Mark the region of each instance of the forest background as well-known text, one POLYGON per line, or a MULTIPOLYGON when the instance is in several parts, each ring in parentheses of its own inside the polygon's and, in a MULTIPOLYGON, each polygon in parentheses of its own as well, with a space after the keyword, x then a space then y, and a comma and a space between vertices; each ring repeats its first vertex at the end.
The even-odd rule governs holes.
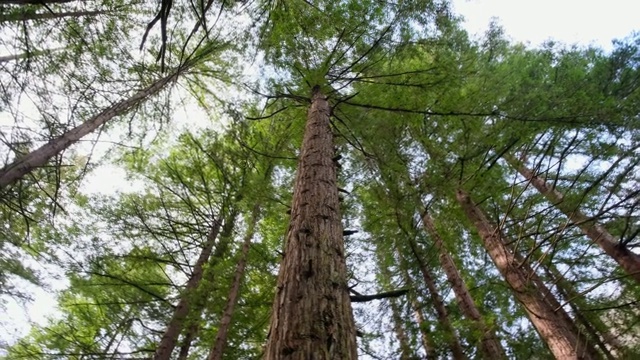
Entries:
MULTIPOLYGON (((180 319, 172 356, 196 358, 213 355, 221 333, 227 332, 221 354, 230 359, 260 357, 265 348, 277 271, 287 226, 296 166, 312 85, 321 85, 332 106, 343 223, 346 231, 359 230, 346 236, 347 272, 362 358, 478 357, 487 351, 489 337, 499 338, 497 351, 511 358, 558 357, 554 346, 531 317, 530 308, 492 256, 479 224, 464 210, 463 191, 485 210, 486 224, 493 223, 528 283, 576 335, 573 348, 611 359, 638 353, 638 273, 633 270, 638 239, 638 36, 628 32, 602 36, 621 38, 609 47, 597 42, 590 47, 547 42, 539 46, 522 46, 494 22, 482 36, 469 36, 454 9, 447 2, 344 2, 337 6, 322 2, 176 3, 167 16, 167 43, 163 41, 164 16, 150 30, 142 51, 138 49, 151 19, 163 10, 152 4, 120 2, 41 2, 2 1, 2 134, 0 280, 3 302, 4 355, 11 358, 148 358, 171 328, 181 301, 189 299, 191 309, 180 319), (16 163, 88 120, 106 119, 80 140, 67 143, 38 165, 19 164, 28 171, 4 183, 16 163), (608 234, 619 249, 632 251, 627 262, 598 242, 608 234), (25 334, 27 319, 17 316, 16 305, 25 305, 38 320, 25 334), (211 245, 196 286, 189 287, 207 244, 211 245), (534 184, 541 178, 563 195, 556 199, 534 184), (380 294, 384 299, 356 305, 360 293, 380 294), (54 309, 53 301, 59 302, 51 318, 44 319, 33 309, 54 309), (451 258, 458 283, 441 258, 451 258), (105 187, 106 179, 114 176, 127 181, 105 187), (217 223, 219 238, 209 242, 217 223), (595 228, 607 231, 592 237, 595 228)), ((560 11, 544 12, 537 18, 566 28, 560 11)), ((622 3, 614 8, 618 27, 633 11, 622 3)), ((476 14, 484 2, 456 4, 476 14)), ((592 24, 607 18, 603 10, 594 13, 592 24)))

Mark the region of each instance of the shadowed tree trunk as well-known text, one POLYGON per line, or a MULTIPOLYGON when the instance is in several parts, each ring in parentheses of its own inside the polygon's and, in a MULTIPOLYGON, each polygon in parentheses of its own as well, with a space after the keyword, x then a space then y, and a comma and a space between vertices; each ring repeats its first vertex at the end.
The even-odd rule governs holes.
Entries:
POLYGON ((221 222, 214 218, 213 224, 211 228, 199 257, 194 266, 192 274, 188 281, 185 289, 175 309, 171 319, 156 349, 153 360, 168 360, 176 345, 179 336, 183 328, 189 312, 191 305, 190 301, 193 294, 197 289, 203 276, 204 266, 211 254, 221 228, 221 222))
POLYGON ((553 264, 545 264, 544 268, 551 282, 555 284, 564 301, 568 302, 577 320, 585 329, 589 334, 591 338, 603 352, 606 358, 612 360, 618 357, 623 357, 626 350, 617 337, 612 334, 607 327, 597 315, 587 319, 580 306, 580 301, 583 296, 577 292, 573 286, 557 269, 553 264), (616 357, 613 353, 617 354, 616 357))
POLYGON ((76 18, 86 16, 94 16, 106 14, 110 12, 106 10, 94 10, 92 11, 80 11, 58 12, 46 12, 38 13, 27 11, 16 13, 0 14, 0 23, 6 22, 17 21, 44 20, 57 19, 72 17, 76 18))
POLYGON ((568 203, 564 202, 564 195, 555 189, 546 184, 545 180, 539 177, 530 169, 510 155, 504 155, 505 160, 519 172, 523 176, 543 195, 563 213, 569 218, 571 222, 580 228, 582 232, 586 235, 604 251, 608 255, 616 261, 628 275, 638 282, 640 282, 640 256, 632 252, 617 240, 602 226, 595 221, 584 214, 577 208, 568 203))
POLYGON ((18 158, 12 163, 7 165, 0 170, 0 189, 1 189, 15 182, 35 169, 43 166, 52 158, 85 136, 117 116, 122 115, 151 96, 156 94, 162 90, 168 83, 177 79, 177 77, 186 71, 188 67, 185 66, 173 73, 154 82, 149 86, 138 92, 128 99, 121 101, 107 108, 83 123, 66 132, 37 149, 30 152, 24 156, 18 158))
POLYGON ((425 211, 422 218, 425 229, 433 241, 436 248, 439 252, 439 260, 449 282, 450 282, 461 311, 465 317, 469 318, 473 322, 475 327, 482 334, 480 348, 486 359, 506 359, 506 354, 499 340, 494 331, 484 320, 459 272, 455 263, 444 246, 443 241, 436 229, 433 220, 429 214, 425 211))
POLYGON ((9 62, 9 61, 25 59, 31 58, 43 55, 47 55, 60 50, 64 49, 64 46, 59 48, 50 49, 44 50, 37 50, 25 53, 14 55, 0 56, 0 63, 9 62))
POLYGON ((257 203, 252 212, 251 219, 246 233, 243 242, 239 259, 236 268, 232 284, 224 310, 220 322, 214 343, 208 357, 209 360, 221 360, 225 349, 229 330, 231 326, 231 322, 235 306, 236 305, 246 266, 249 249, 253 238, 255 234, 255 229, 260 216, 260 207, 257 203))
MULTIPOLYGON (((210 289, 200 287, 201 280, 190 293, 185 293, 188 309, 185 316, 180 323, 175 323, 178 328, 178 335, 183 329, 187 329, 180 347, 179 354, 179 358, 187 358, 191 347, 191 343, 195 338, 200 330, 200 318, 208 300, 212 295, 210 289)), ((233 231, 238 214, 237 210, 233 209, 227 217, 222 227, 218 242, 212 255, 211 253, 207 262, 207 270, 199 277, 204 279, 212 285, 215 281, 215 275, 214 268, 226 254, 233 237, 233 231)), ((167 342, 171 347, 168 353, 169 357, 177 343, 177 336, 173 344, 167 342)))
MULTIPOLYGON (((422 304, 419 303, 416 297, 415 291, 411 291, 406 295, 409 297, 416 321, 420 332, 422 345, 426 353, 426 360, 436 360, 438 357, 437 350, 430 332, 430 328, 429 324, 425 318, 423 311, 422 304)), ((408 273, 406 267, 402 267, 401 270, 405 286, 409 288, 416 288, 408 273)))
POLYGON ((389 301, 392 313, 393 320, 394 324, 393 328, 397 339, 399 343, 400 353, 400 360, 408 360, 413 358, 411 349, 407 335, 404 329, 404 322, 401 315, 401 310, 395 298, 391 298, 389 301))
POLYGON ((467 193, 462 190, 458 190, 456 196, 457 200, 468 218, 475 227, 483 242, 484 246, 497 268, 513 291, 516 298, 523 306, 531 322, 543 340, 557 359, 582 359, 589 360, 594 359, 593 354, 583 353, 578 353, 579 345, 578 337, 566 323, 565 319, 551 307, 544 295, 530 280, 528 272, 522 268, 520 263, 506 245, 505 237, 496 226, 489 222, 482 210, 472 201, 467 193))
POLYGON ((420 271, 436 311, 436 314, 441 327, 445 331, 448 344, 454 359, 467 359, 459 340, 458 336, 449 319, 449 315, 443 300, 437 288, 434 280, 423 258, 418 249, 414 239, 407 237, 409 244, 414 257, 418 263, 420 271))
POLYGON ((317 86, 313 90, 295 181, 290 223, 286 236, 285 252, 280 266, 265 355, 265 360, 288 359, 294 360, 324 359, 347 360, 358 358, 354 324, 346 277, 347 272, 340 214, 336 172, 334 161, 333 136, 330 126, 330 105, 317 86))

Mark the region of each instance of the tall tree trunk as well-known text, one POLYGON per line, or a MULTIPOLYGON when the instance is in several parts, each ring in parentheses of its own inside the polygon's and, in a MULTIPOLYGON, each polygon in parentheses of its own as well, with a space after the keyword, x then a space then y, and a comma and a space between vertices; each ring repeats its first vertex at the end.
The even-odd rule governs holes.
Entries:
POLYGON ((551 282, 555 283, 558 290, 564 301, 568 302, 577 320, 585 329, 590 335, 592 339, 600 348, 607 358, 612 360, 618 357, 624 357, 626 350, 618 338, 611 333, 608 328, 597 315, 590 319, 585 316, 580 306, 582 295, 578 293, 568 280, 563 276, 553 264, 545 264, 544 269, 551 280, 551 282))
MULTIPOLYGON (((414 358, 413 354, 407 334, 404 329, 407 320, 403 319, 401 308, 395 298, 390 298, 389 303, 391 310, 394 332, 399 343, 400 355, 400 360, 405 360, 414 358)), ((381 278, 382 291, 386 291, 392 288, 392 274, 390 269, 386 266, 383 252, 379 248, 376 252, 378 261, 381 278)))
POLYGON ((0 56, 0 63, 8 62, 14 60, 18 60, 28 58, 36 57, 42 55, 47 55, 52 53, 53 52, 58 51, 64 49, 64 47, 59 47, 61 48, 56 48, 48 50, 49 49, 43 50, 37 50, 25 53, 14 55, 0 56))
POLYGON ((330 105, 317 86, 313 90, 295 182, 290 224, 286 237, 285 252, 280 267, 268 338, 265 351, 265 360, 288 359, 323 359, 348 360, 357 358, 357 348, 354 323, 346 277, 347 273, 341 220, 340 215, 336 171, 334 162, 333 137, 330 126, 330 105))
POLYGON ((452 325, 445 305, 427 266, 419 250, 418 249, 414 239, 407 237, 409 244, 414 257, 418 263, 422 276, 434 306, 439 323, 446 334, 446 338, 454 359, 467 359, 455 330, 452 325))
MULTIPOLYGON (((419 329, 421 336, 421 341, 426 354, 426 360, 436 360, 438 357, 437 350, 430 332, 430 327, 424 316, 422 304, 418 302, 415 292, 409 292, 408 296, 410 300, 419 329)), ((405 286, 411 288, 415 288, 414 284, 405 266, 401 266, 401 270, 405 286)))
POLYGON ((227 339, 235 306, 236 305, 246 266, 249 249, 253 238, 255 234, 255 229, 260 216, 260 205, 256 204, 253 209, 250 222, 244 238, 240 256, 236 268, 232 284, 219 326, 213 346, 208 357, 209 360, 221 360, 227 343, 227 339))
POLYGON ((42 5, 47 4, 45 5, 60 4, 69 3, 77 1, 80 2, 87 1, 85 0, 0 0, 0 5, 10 4, 15 5, 42 5))
POLYGON ((476 228, 488 253, 494 262, 497 268, 513 291, 516 298, 523 306, 531 322, 553 354, 558 359, 582 359, 589 360, 594 359, 593 354, 578 354, 579 345, 578 337, 566 323, 564 318, 550 306, 545 297, 534 285, 529 278, 529 274, 522 268, 514 255, 505 244, 508 243, 501 232, 495 225, 491 224, 482 211, 470 198, 468 194, 462 190, 458 190, 456 197, 466 215, 476 228))
POLYGON ((149 86, 133 95, 129 98, 121 101, 107 108, 80 125, 66 132, 37 149, 32 151, 26 155, 18 158, 12 163, 7 165, 0 170, 0 189, 10 185, 35 169, 43 166, 52 158, 79 140, 84 136, 92 132, 105 123, 117 116, 122 115, 149 97, 158 93, 170 82, 186 71, 186 66, 173 73, 157 80, 149 86))
POLYGON ((401 315, 401 310, 395 298, 389 299, 391 308, 393 321, 394 323, 393 329, 396 335, 396 337, 399 343, 400 351, 400 360, 408 360, 413 358, 411 347, 406 333, 404 330, 404 322, 401 315))
POLYGON ((199 257, 194 266, 192 274, 188 281, 185 289, 175 309, 171 319, 159 344, 156 349, 153 360, 168 360, 176 345, 180 333, 189 314, 191 297, 198 287, 203 276, 203 268, 210 256, 221 228, 220 220, 214 219, 213 224, 199 257))
POLYGON ((614 259, 630 277, 640 283, 640 255, 634 253, 628 249, 618 241, 601 225, 581 212, 578 207, 574 207, 564 201, 564 195, 555 189, 547 185, 545 181, 539 177, 530 169, 510 155, 504 155, 504 158, 542 194, 562 212, 569 218, 572 223, 576 225, 594 242, 608 255, 614 259))
POLYGON ((422 345, 425 351, 427 360, 433 360, 437 359, 437 355, 435 346, 432 338, 429 332, 429 325, 426 320, 424 314, 420 305, 414 295, 410 295, 411 297, 411 305, 413 309, 415 318, 420 332, 422 345))
POLYGON ((24 11, 17 13, 10 13, 0 14, 0 23, 6 22, 19 21, 44 20, 67 18, 68 17, 77 18, 85 16, 94 16, 106 14, 110 12, 106 10, 94 10, 92 11, 80 11, 58 12, 49 12, 37 13, 29 11, 24 11))
POLYGON ((422 218, 425 229, 433 241, 436 248, 439 252, 439 260, 449 282, 450 282, 461 311, 465 317, 469 319, 474 323, 474 327, 481 333, 481 344, 480 348, 486 359, 506 359, 506 354, 494 330, 485 322, 460 274, 456 265, 445 247, 442 239, 436 229, 432 217, 425 211, 422 218))
POLYGON ((187 360, 191 347, 193 341, 199 331, 199 324, 198 319, 189 325, 186 332, 179 350, 178 360, 187 360))

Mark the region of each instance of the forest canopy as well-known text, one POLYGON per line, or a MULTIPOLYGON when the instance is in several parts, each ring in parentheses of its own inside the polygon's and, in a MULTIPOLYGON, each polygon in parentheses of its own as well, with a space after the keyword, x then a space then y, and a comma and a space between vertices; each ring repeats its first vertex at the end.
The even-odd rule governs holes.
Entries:
POLYGON ((447 0, 370 1, 278 0, 234 1, 0 0, 0 320, 0 357, 7 359, 515 359, 640 359, 640 32, 614 41, 612 49, 548 42, 536 48, 512 41, 497 21, 481 36, 471 36, 447 0), (47 316, 30 322, 16 315, 16 304, 32 309, 35 302, 47 316))

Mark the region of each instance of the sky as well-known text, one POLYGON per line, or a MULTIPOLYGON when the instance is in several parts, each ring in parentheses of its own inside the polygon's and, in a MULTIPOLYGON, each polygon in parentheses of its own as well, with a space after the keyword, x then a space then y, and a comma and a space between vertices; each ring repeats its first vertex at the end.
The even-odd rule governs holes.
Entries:
MULTIPOLYGON (((544 42, 551 39, 567 44, 596 45, 611 51, 611 40, 615 38, 623 38, 629 35, 635 30, 640 30, 640 19, 637 15, 640 9, 640 0, 610 0, 606 1, 584 0, 453 0, 453 11, 465 17, 465 28, 472 34, 484 34, 492 17, 498 18, 498 23, 503 26, 505 32, 513 41, 527 43, 531 46, 538 46, 544 42)), ((10 338, 0 335, 0 341, 19 338, 28 332, 30 319, 44 325, 46 317, 54 311, 55 299, 47 291, 38 290, 34 292, 35 301, 25 309, 16 303, 8 302, 6 310, 10 316, 0 321, 0 333, 11 334, 10 338)), ((98 178, 103 175, 113 177, 114 168, 106 168, 103 174, 96 174, 98 178)), ((103 189, 104 184, 95 183, 103 189)))
POLYGON ((640 19, 637 15, 640 11, 640 0, 609 0, 605 1, 585 0, 453 0, 454 12, 462 15, 466 18, 465 28, 471 33, 482 33, 487 30, 487 25, 492 17, 499 17, 499 22, 505 29, 506 34, 515 41, 537 46, 547 40, 552 39, 568 44, 577 43, 584 45, 597 45, 607 50, 611 50, 611 40, 615 38, 623 38, 640 29, 640 19))

